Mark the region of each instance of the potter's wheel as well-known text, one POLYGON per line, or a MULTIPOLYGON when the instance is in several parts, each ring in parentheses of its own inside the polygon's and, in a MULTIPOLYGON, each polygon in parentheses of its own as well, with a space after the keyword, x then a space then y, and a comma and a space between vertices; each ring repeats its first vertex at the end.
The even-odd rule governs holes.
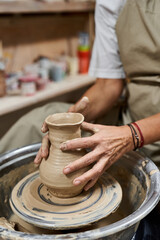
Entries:
POLYGON ((59 198, 54 196, 48 191, 47 187, 43 185, 41 181, 39 176, 39 172, 34 172, 21 180, 14 188, 11 195, 10 204, 12 209, 19 217, 27 222, 39 227, 43 228, 56 229, 66 229, 77 228, 85 226, 97 221, 107 216, 117 209, 121 201, 122 197, 122 192, 121 188, 119 184, 113 177, 106 173, 103 175, 92 189, 86 192, 84 191, 79 195, 75 197, 71 198, 59 198))

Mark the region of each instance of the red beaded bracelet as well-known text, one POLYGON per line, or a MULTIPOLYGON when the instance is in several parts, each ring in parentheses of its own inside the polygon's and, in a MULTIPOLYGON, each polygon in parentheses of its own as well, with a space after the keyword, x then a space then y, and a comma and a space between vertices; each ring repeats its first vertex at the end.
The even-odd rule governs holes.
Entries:
POLYGON ((142 132, 140 128, 136 122, 131 123, 136 127, 137 127, 138 130, 140 134, 141 139, 141 143, 139 147, 139 148, 143 147, 144 143, 144 138, 142 132))

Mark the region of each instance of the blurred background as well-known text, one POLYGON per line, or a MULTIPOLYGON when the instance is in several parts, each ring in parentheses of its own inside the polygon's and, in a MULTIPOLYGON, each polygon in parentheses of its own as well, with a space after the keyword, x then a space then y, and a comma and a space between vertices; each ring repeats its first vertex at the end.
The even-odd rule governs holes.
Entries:
POLYGON ((52 101, 56 101, 75 102, 88 87, 96 80, 88 76, 88 70, 94 37, 94 18, 95 0, 0 0, 0 124, 0 137, 2 137, 13 124, 23 115, 29 111, 37 107, 52 101))

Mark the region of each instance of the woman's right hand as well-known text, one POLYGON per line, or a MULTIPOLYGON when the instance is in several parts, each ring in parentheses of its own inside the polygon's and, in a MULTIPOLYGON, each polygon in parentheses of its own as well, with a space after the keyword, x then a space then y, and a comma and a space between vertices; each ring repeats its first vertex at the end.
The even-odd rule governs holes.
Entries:
MULTIPOLYGON (((43 137, 42 142, 42 144, 34 160, 34 163, 39 165, 44 157, 45 160, 46 159, 47 159, 49 153, 50 143, 48 135, 48 133, 43 137)), ((68 112, 77 112, 82 113, 85 117, 85 112, 87 112, 87 108, 89 103, 89 101, 88 97, 85 96, 81 98, 77 103, 73 105, 69 108, 68 112)), ((48 132, 48 128, 46 123, 44 122, 42 126, 41 131, 44 133, 48 132)))
POLYGON ((89 104, 89 100, 87 96, 82 97, 77 103, 76 103, 69 108, 68 112, 80 113, 85 117, 87 113, 87 111, 89 104))

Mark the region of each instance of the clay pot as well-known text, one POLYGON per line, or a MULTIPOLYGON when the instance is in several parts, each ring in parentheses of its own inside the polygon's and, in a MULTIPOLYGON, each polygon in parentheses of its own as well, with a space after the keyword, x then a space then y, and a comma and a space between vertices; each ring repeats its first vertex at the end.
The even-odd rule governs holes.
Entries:
POLYGON ((49 131, 49 139, 51 143, 48 160, 43 159, 40 165, 40 177, 44 185, 46 185, 51 193, 56 196, 64 198, 67 197, 72 197, 80 194, 83 189, 84 185, 76 186, 73 185, 73 180, 80 175, 86 171, 86 167, 80 170, 70 174, 66 175, 63 174, 63 170, 65 166, 74 161, 80 158, 85 154, 85 150, 67 151, 62 151, 60 148, 61 143, 69 140, 81 137, 81 133, 80 126, 84 119, 83 115, 79 113, 59 113, 52 115, 48 116, 45 121, 47 123, 49 131))

